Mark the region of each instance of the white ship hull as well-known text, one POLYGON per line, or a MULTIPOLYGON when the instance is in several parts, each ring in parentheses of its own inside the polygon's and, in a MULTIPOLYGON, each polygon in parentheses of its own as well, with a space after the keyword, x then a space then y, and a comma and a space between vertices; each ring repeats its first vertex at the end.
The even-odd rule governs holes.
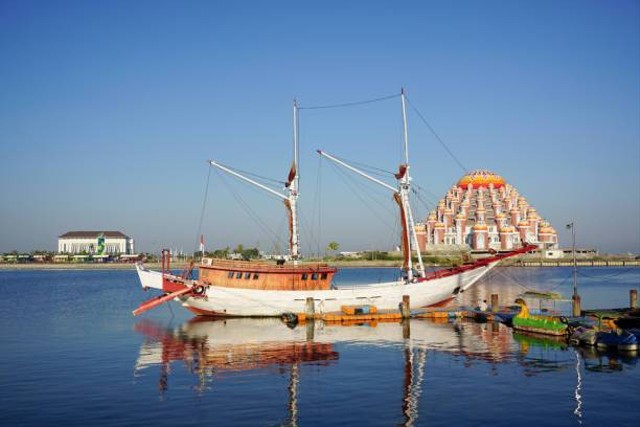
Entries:
MULTIPOLYGON (((204 287, 204 293, 200 295, 187 294, 177 297, 185 307, 197 314, 215 316, 256 316, 280 316, 284 313, 305 313, 307 298, 313 298, 315 314, 341 312, 341 307, 347 305, 373 305, 379 310, 397 310, 405 295, 410 297, 410 309, 432 306, 452 299, 460 292, 464 291, 475 283, 500 261, 496 261, 454 275, 409 283, 402 280, 384 283, 356 286, 347 288, 343 287, 327 290, 263 290, 234 288, 211 285, 204 287)), ((147 270, 144 266, 137 264, 137 271, 143 288, 151 288, 163 290, 163 278, 161 272, 147 270)), ((194 288, 199 284, 195 281, 190 283, 194 288)))

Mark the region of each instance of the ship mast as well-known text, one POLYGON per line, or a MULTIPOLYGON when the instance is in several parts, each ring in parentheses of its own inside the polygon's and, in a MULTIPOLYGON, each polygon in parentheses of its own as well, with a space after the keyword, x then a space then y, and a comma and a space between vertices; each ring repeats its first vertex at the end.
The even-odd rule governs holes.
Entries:
POLYGON ((361 176, 390 190, 394 193, 394 198, 400 209, 400 214, 402 226, 402 241, 404 261, 403 267, 406 272, 407 280, 411 281, 414 277, 412 258, 412 248, 416 248, 418 263, 416 269, 418 277, 425 277, 425 272, 418 244, 409 198, 410 186, 411 178, 409 174, 408 153, 408 137, 405 102, 405 93, 403 88, 401 92, 403 121, 404 158, 405 162, 399 167, 399 171, 395 176, 398 181, 398 187, 395 188, 381 181, 321 150, 316 150, 319 154, 361 176))
POLYGON ((297 264, 299 256, 299 244, 298 227, 297 204, 299 180, 298 169, 298 107, 297 102, 294 98, 293 103, 293 160, 286 186, 288 190, 288 198, 285 203, 290 213, 290 254, 295 266, 297 264))
POLYGON ((406 216, 405 225, 407 235, 407 241, 411 242, 409 245, 409 256, 407 262, 409 279, 411 279, 412 269, 411 247, 415 248, 417 257, 418 264, 416 268, 419 277, 425 277, 425 271, 418 243, 409 197, 411 178, 409 173, 410 169, 409 163, 408 142, 408 131, 406 109, 406 96, 404 88, 401 88, 401 94, 403 125, 403 136, 406 171, 400 179, 400 196, 406 216))
POLYGON ((293 158, 291 167, 285 184, 286 190, 285 194, 280 193, 213 160, 209 160, 210 165, 215 167, 237 178, 253 185, 281 199, 284 203, 289 213, 289 250, 291 258, 296 266, 299 258, 299 248, 298 227, 297 204, 299 180, 298 169, 298 105, 294 98, 293 105, 293 158))

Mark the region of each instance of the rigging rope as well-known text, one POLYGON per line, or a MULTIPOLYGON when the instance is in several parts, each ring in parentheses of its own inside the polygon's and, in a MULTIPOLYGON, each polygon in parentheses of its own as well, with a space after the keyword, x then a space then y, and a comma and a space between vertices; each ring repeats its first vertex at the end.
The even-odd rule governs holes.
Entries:
POLYGON ((435 209, 435 203, 428 201, 423 198, 422 193, 418 191, 414 188, 411 189, 411 190, 416 199, 426 210, 427 214, 433 209, 435 209))
POLYGON ((249 176, 258 179, 275 184, 277 184, 282 187, 286 186, 286 182, 279 180, 262 176, 248 171, 246 171, 225 165, 226 164, 218 163, 222 166, 235 172, 249 176))
POLYGON ((204 197, 197 231, 196 239, 196 243, 194 249, 195 253, 198 249, 198 245, 200 241, 200 237, 202 234, 202 228, 206 205, 208 197, 208 193, 210 181, 211 171, 212 167, 209 165, 204 197))
POLYGON ((318 171, 316 179, 316 190, 315 195, 316 199, 313 206, 315 206, 314 215, 317 214, 317 221, 318 227, 317 231, 318 235, 317 244, 317 251, 316 256, 320 259, 321 253, 320 245, 321 243, 320 238, 323 236, 322 231, 322 213, 323 209, 322 200, 323 180, 322 182, 323 175, 322 160, 322 156, 318 156, 318 171))
POLYGON ((395 173, 387 170, 370 165, 364 163, 351 160, 341 157, 334 155, 331 156, 339 160, 352 166, 357 167, 370 174, 371 175, 375 175, 381 177, 388 177, 390 176, 395 178, 395 173))
POLYGON ((426 119, 407 97, 407 101, 411 107, 416 113, 421 120, 427 127, 435 137, 442 146, 447 152, 463 171, 465 173, 469 171, 448 147, 433 128, 426 119))
POLYGON ((365 188, 364 183, 360 180, 356 180, 352 177, 342 168, 337 165, 332 163, 331 166, 336 170, 338 175, 342 177, 343 181, 356 196, 382 224, 388 227, 388 218, 395 216, 391 211, 390 206, 377 199, 372 196, 369 196, 370 199, 384 209, 390 214, 386 219, 379 215, 376 210, 371 207, 369 202, 362 197, 362 193, 368 194, 366 191, 357 191, 355 187, 365 188))
POLYGON ((578 268, 577 274, 581 277, 588 279, 598 280, 599 279, 607 279, 619 276, 628 272, 634 270, 635 267, 627 267, 629 268, 624 268, 621 270, 612 274, 604 276, 597 275, 585 274, 583 270, 579 269, 578 268))
MULTIPOLYGON (((487 275, 487 279, 494 275, 499 275, 511 281, 522 288, 526 291, 535 291, 539 293, 540 289, 535 289, 528 286, 522 283, 516 279, 512 276, 506 275, 501 269, 493 268, 487 275)), ((571 278, 571 275, 567 275, 564 279, 555 286, 545 290, 549 292, 554 291, 561 286, 565 285, 571 278)))
POLYGON ((300 110, 312 110, 323 109, 342 108, 355 106, 373 103, 387 100, 399 97, 401 94, 397 93, 399 94, 395 94, 377 98, 367 100, 351 102, 336 104, 329 105, 311 106, 306 107, 300 106, 297 108, 300 110))
POLYGON ((220 171, 216 171, 220 177, 222 182, 226 185, 229 190, 238 203, 262 230, 271 240, 273 245, 276 246, 281 242, 277 235, 260 217, 240 195, 237 191, 235 191, 220 171))

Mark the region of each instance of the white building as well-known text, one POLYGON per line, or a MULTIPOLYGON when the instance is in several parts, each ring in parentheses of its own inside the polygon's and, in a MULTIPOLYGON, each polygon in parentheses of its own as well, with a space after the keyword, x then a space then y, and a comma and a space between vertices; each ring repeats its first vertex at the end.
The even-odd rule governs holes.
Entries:
POLYGON ((58 237, 58 253, 65 254, 83 254, 104 255, 127 254, 134 254, 134 240, 126 235, 119 231, 70 231, 58 237))

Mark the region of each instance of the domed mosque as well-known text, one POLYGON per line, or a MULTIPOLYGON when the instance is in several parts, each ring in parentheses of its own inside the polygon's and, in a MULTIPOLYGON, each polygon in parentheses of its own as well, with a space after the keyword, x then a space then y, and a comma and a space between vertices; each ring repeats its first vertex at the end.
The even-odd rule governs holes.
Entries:
POLYGON ((476 251, 487 251, 491 250, 506 251, 522 246, 526 243, 536 244, 543 248, 559 248, 556 230, 539 216, 537 212, 517 190, 500 176, 488 170, 476 170, 466 174, 451 187, 444 198, 439 200, 436 209, 431 211, 425 221, 416 225, 416 231, 421 251, 440 245, 465 245, 476 251))

